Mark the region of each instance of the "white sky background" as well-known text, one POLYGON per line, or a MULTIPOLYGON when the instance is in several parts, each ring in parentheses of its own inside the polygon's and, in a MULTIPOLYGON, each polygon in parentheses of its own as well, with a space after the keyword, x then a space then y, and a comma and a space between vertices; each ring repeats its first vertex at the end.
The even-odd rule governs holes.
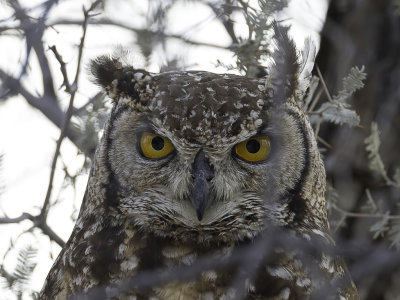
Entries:
MULTIPOLYGON (((28 105, 22 97, 14 97, 0 104, 0 153, 4 153, 3 164, 0 174, 0 185, 6 187, 0 197, 0 213, 5 212, 10 217, 20 216, 22 212, 38 213, 45 197, 49 178, 51 161, 55 150, 55 143, 59 136, 59 130, 38 111, 28 105)), ((203 5, 185 2, 172 10, 168 20, 169 32, 183 35, 194 40, 218 44, 224 46, 228 45, 230 40, 221 24, 214 19, 212 11, 203 5)), ((291 33, 300 49, 306 36, 311 36, 319 44, 318 32, 322 27, 327 8, 327 0, 292 0, 286 17, 292 25, 291 33)), ((60 159, 54 183, 53 201, 59 196, 60 203, 50 210, 48 223, 66 242, 74 224, 70 217, 73 211, 72 201, 78 209, 84 193, 87 176, 79 178, 76 191, 69 187, 59 195, 63 180, 62 164, 60 159)), ((99 27, 89 26, 83 60, 84 64, 97 55, 112 52, 117 44, 132 50, 130 58, 135 66, 142 67, 140 56, 134 54, 138 49, 132 48, 134 36, 126 31, 109 27, 99 27)), ((215 69, 216 58, 226 63, 232 63, 232 53, 212 48, 188 46, 182 47, 181 43, 175 41, 168 44, 169 59, 177 54, 184 54, 184 63, 191 69, 204 70, 224 73, 223 68, 215 69)), ((32 290, 39 291, 53 260, 59 253, 60 247, 44 236, 36 229, 34 234, 23 234, 16 244, 16 250, 29 243, 39 248, 38 261, 32 280, 32 290)), ((48 30, 44 38, 48 46, 56 45, 68 66, 69 77, 73 79, 81 30, 80 26, 56 26, 57 31, 48 30)), ((138 17, 138 11, 145 16, 147 9, 147 0, 128 1, 108 1, 108 17, 129 20, 132 26, 138 27, 143 26, 144 18, 138 17)), ((20 61, 24 56, 24 43, 14 38, 6 38, 2 36, 0 40, 0 66, 12 74, 18 74, 20 61)), ((18 235, 32 226, 30 220, 16 225, 0 225, 0 262, 9 245, 10 238, 16 242, 18 235)), ((91 1, 81 0, 62 1, 53 11, 51 18, 65 17, 82 18, 82 4, 89 8, 91 1)), ((72 173, 82 165, 83 159, 69 140, 65 139, 60 154, 72 173)), ((76 102, 77 107, 84 104, 87 98, 95 94, 99 89, 88 80, 86 73, 82 74, 76 102)), ((30 91, 35 91, 35 83, 41 87, 40 76, 34 73, 23 81, 30 91)), ((56 81, 56 88, 62 84, 58 62, 49 54, 56 81)), ((159 64, 166 60, 165 52, 160 52, 155 57, 150 71, 157 72, 159 64)), ((17 251, 13 250, 6 258, 5 267, 12 271, 17 251)), ((15 299, 12 294, 0 288, 0 299, 15 299)), ((235 29, 239 36, 247 34, 247 28, 238 23, 235 29)), ((9 13, 0 0, 0 19, 8 17, 9 13)), ((44 1, 20 0, 21 4, 31 7, 44 1)), ((30 63, 31 71, 38 69, 34 54, 30 63)), ((68 97, 66 93, 60 92, 66 104, 68 97)))

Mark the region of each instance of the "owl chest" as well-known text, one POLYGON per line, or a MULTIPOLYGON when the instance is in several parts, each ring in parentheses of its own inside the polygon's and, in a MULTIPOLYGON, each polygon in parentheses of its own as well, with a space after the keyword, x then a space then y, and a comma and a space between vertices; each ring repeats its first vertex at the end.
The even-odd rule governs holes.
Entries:
MULTIPOLYGON (((151 299, 167 300, 178 299, 220 300, 236 299, 238 291, 242 294, 244 299, 299 299, 308 293, 309 286, 307 281, 301 286, 299 285, 293 288, 293 281, 297 281, 285 267, 272 268, 265 264, 255 273, 244 274, 238 266, 232 266, 228 264, 222 267, 210 268, 204 268, 204 261, 206 264, 208 258, 217 262, 229 258, 232 247, 219 249, 218 252, 202 253, 191 247, 171 245, 164 245, 157 243, 153 245, 147 243, 147 247, 133 255, 123 261, 122 264, 131 268, 121 268, 121 270, 132 271, 137 275, 146 270, 154 270, 154 274, 164 273, 163 278, 149 276, 149 285, 153 287, 142 294, 151 299), (156 283, 151 285, 152 279, 156 283)), ((142 292, 132 291, 131 296, 140 296, 142 292)))
POLYGON ((97 233, 103 237, 100 244, 96 234, 80 247, 76 246, 66 253, 65 263, 74 262, 69 269, 72 275, 68 277, 63 276, 65 283, 73 294, 87 288, 112 284, 118 284, 127 280, 133 280, 125 296, 118 299, 206 299, 235 299, 238 291, 243 294, 243 299, 301 299, 310 292, 310 282, 300 264, 296 262, 294 258, 279 252, 269 256, 266 261, 261 261, 256 270, 247 268, 247 264, 252 264, 251 256, 240 264, 230 263, 232 257, 236 255, 241 246, 229 245, 206 246, 198 243, 188 245, 170 239, 162 238, 125 228, 121 231, 115 230, 111 233, 102 231, 97 233), (92 253, 97 255, 86 255, 92 253))
POLYGON ((208 300, 221 299, 220 294, 215 288, 208 291, 204 291, 198 286, 197 286, 196 282, 188 282, 184 283, 178 282, 176 283, 171 283, 164 286, 160 288, 157 288, 153 290, 155 296, 154 299, 177 300, 195 299, 208 300))

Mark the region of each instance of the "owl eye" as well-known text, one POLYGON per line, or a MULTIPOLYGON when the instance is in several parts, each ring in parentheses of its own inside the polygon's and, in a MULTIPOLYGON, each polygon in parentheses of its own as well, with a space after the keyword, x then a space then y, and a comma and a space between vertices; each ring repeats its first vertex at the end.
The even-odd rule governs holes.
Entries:
POLYGON ((160 135, 148 132, 143 132, 140 138, 140 146, 142 154, 146 157, 152 159, 159 159, 164 157, 171 153, 175 149, 169 139, 160 135))
POLYGON ((239 157, 247 161, 252 162, 259 162, 263 161, 267 159, 270 153, 271 149, 271 144, 269 136, 256 136, 258 137, 253 137, 236 145, 234 149, 235 154, 239 157))

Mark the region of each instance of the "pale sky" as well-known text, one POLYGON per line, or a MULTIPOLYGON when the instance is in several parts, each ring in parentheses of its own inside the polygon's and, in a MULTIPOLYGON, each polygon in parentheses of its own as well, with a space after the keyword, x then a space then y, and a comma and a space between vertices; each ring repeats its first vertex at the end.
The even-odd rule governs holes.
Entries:
MULTIPOLYGON (((3 167, 0 174, 0 181, 5 187, 4 193, 0 195, 0 211, 6 212, 9 217, 18 217, 23 212, 38 213, 45 196, 50 173, 50 165, 60 131, 54 126, 38 111, 29 106, 22 97, 14 97, 0 104, 0 153, 4 153, 3 167)), ((230 40, 219 23, 212 18, 212 12, 202 5, 186 2, 170 13, 169 24, 171 32, 181 34, 196 40, 211 42, 221 45, 228 45, 230 40)), ((305 37, 310 36, 319 44, 318 32, 322 26, 327 7, 327 0, 294 0, 286 13, 292 25, 292 34, 298 47, 302 47, 305 37)), ((76 192, 71 188, 64 189, 60 195, 60 203, 51 209, 48 223, 66 242, 74 224, 70 218, 72 211, 72 201, 78 209, 87 183, 87 176, 82 176, 78 182, 76 192)), ((87 38, 84 62, 100 54, 111 53, 116 46, 131 47, 133 40, 132 34, 118 30, 89 27, 87 38)), ((35 270, 32 285, 33 290, 39 291, 47 273, 61 248, 53 243, 35 229, 36 234, 25 234, 18 240, 16 250, 30 242, 39 248, 38 259, 39 263, 35 270)), ((225 70, 214 68, 217 57, 227 63, 232 62, 232 55, 225 51, 209 48, 182 47, 180 43, 170 43, 168 50, 171 53, 187 52, 185 63, 193 68, 221 73, 225 70)), ((74 68, 77 51, 75 47, 79 42, 82 30, 78 27, 57 26, 56 30, 48 30, 44 40, 49 46, 56 45, 71 69, 71 75, 74 68)), ((0 59, 0 66, 15 74, 19 71, 16 67, 24 52, 24 44, 18 40, 1 36, 2 52, 0 59)), ((142 26, 143 18, 131 18, 139 11, 146 12, 146 1, 141 0, 139 8, 135 11, 123 1, 110 2, 109 17, 130 20, 133 26, 142 26)), ((31 222, 27 221, 20 225, 0 225, 0 262, 8 247, 10 239, 17 240, 17 236, 32 226, 31 222)), ((62 160, 66 162, 71 172, 80 167, 83 159, 72 144, 65 138, 61 152, 62 160)), ((82 4, 88 5, 92 1, 61 1, 62 9, 58 8, 54 10, 61 17, 72 16, 81 18, 82 4)), ((86 76, 83 76, 77 99, 77 106, 82 105, 87 97, 94 94, 99 89, 91 83, 86 76)), ((63 181, 63 172, 59 171, 54 181, 53 200, 59 194, 63 181)), ((35 93, 35 81, 40 85, 37 74, 33 74, 23 82, 29 82, 29 89, 35 93)), ((10 253, 5 263, 6 268, 12 269, 17 250, 10 253)), ((57 87, 63 82, 58 72, 59 65, 52 60, 57 87)), ((156 66, 166 58, 163 53, 154 59, 154 68, 149 71, 158 71, 156 66)), ((0 290, 0 299, 15 300, 10 293, 0 290)), ((140 57, 131 54, 132 63, 140 67, 140 57)), ((33 5, 42 1, 23 0, 19 2, 33 5)), ((0 20, 8 15, 2 6, 0 10, 0 20)), ((32 60, 31 69, 35 69, 36 60, 32 60)), ((59 160, 58 171, 63 167, 59 160)), ((60 91, 66 100, 68 95, 60 91)), ((237 24, 236 28, 239 33, 241 28, 237 24)), ((132 49, 133 54, 138 49, 132 49)))

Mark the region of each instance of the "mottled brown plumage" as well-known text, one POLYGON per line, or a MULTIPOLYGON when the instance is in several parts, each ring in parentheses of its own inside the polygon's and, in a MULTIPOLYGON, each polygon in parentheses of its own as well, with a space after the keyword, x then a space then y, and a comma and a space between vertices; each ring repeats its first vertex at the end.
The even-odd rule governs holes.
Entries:
MULTIPOLYGON (((329 232, 324 194, 325 188, 325 171, 309 121, 299 105, 300 100, 296 82, 280 80, 278 72, 279 61, 266 78, 252 79, 240 76, 196 71, 153 74, 124 65, 116 58, 100 57, 92 63, 93 75, 114 103, 101 142, 96 153, 79 217, 69 240, 57 259, 46 280, 39 299, 62 299, 85 292, 95 287, 105 287, 145 271, 182 264, 191 265, 206 254, 227 257, 242 245, 248 245, 260 237, 261 231, 266 236, 275 227, 310 244, 317 240, 333 246, 329 232), (234 149, 239 143, 259 136, 268 136, 271 142, 271 151, 267 159, 256 163, 247 161, 238 156, 234 149), (161 159, 148 159, 141 151, 141 136, 144 131, 162 136, 172 143, 175 150, 161 159), (287 100, 275 100, 278 94, 287 100)), ((318 252, 310 253, 302 249, 287 249, 270 245, 271 251, 255 268, 245 274, 245 299, 307 299, 323 285, 333 286, 333 293, 326 294, 326 299, 358 299, 357 292, 350 279, 335 287, 335 283, 348 276, 341 258, 318 252)), ((144 289, 131 289, 118 298, 123 299, 234 299, 237 292, 232 284, 237 270, 232 267, 206 269, 193 280, 184 282, 174 281, 144 289)))

